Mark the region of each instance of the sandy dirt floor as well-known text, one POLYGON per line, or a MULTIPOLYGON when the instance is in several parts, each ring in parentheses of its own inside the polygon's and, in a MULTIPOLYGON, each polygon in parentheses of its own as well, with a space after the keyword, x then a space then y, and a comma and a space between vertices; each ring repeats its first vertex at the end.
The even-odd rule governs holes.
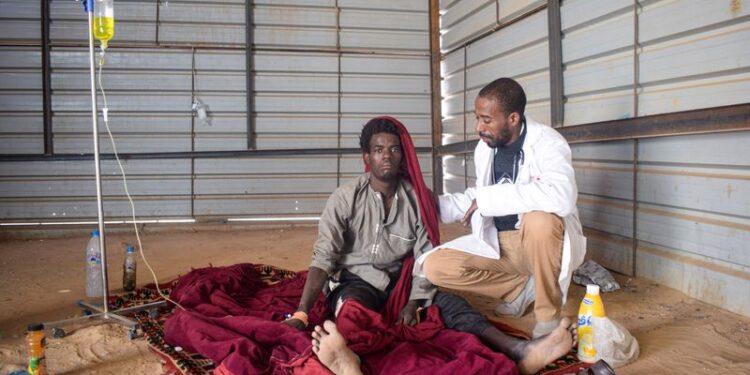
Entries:
MULTIPOLYGON (((616 370, 617 374, 750 374, 750 318, 743 317, 692 299, 681 293, 647 280, 615 275, 623 287, 620 291, 603 294, 607 315, 627 327, 640 343, 641 355, 636 362, 616 370)), ((26 358, 23 336, 27 323, 59 320, 77 316, 81 313, 74 303, 84 295, 84 248, 88 239, 84 230, 73 233, 67 232, 53 238, 32 238, 35 233, 0 232, 0 261, 2 265, 0 277, 0 375, 24 366, 26 358)), ((167 281, 190 270, 210 265, 221 266, 243 262, 264 263, 295 270, 305 269, 309 263, 311 248, 316 236, 316 228, 312 226, 262 227, 227 225, 203 225, 191 227, 147 227, 143 233, 144 249, 161 282, 167 281)), ((112 323, 79 328, 61 339, 48 339, 47 364, 51 374, 162 374, 161 364, 142 339, 128 340, 125 329, 112 323)), ((126 228, 111 228, 107 234, 110 285, 113 293, 117 293, 122 284, 122 265, 125 243, 133 243, 136 237, 126 228)), ((567 315, 574 316, 584 292, 584 287, 573 286, 565 310, 567 315)), ((483 312, 491 315, 495 302, 481 297, 466 297, 483 312)), ((533 324, 532 315, 519 319, 503 319, 509 323, 529 332, 533 324)), ((444 240, 455 238, 466 229, 452 225, 440 227, 444 240)), ((139 258, 138 283, 143 284, 151 281, 151 276, 139 258)))

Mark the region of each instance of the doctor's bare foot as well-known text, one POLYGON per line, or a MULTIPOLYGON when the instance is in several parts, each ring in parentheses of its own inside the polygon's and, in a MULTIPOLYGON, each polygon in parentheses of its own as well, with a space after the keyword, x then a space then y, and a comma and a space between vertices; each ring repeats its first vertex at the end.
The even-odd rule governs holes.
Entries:
POLYGON ((324 365, 336 375, 358 375, 362 374, 359 361, 357 355, 346 346, 346 341, 337 329, 335 324, 332 321, 328 320, 324 322, 323 327, 317 325, 312 334, 312 350, 318 357, 321 363, 324 365))

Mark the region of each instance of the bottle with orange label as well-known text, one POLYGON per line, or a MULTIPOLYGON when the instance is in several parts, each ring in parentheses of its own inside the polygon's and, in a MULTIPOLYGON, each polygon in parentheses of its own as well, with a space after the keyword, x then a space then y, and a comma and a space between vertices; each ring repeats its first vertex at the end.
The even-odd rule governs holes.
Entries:
POLYGON ((586 290, 586 294, 583 299, 579 308, 577 334, 578 332, 578 358, 583 362, 592 363, 596 362, 597 352, 594 346, 594 335, 596 334, 593 329, 592 321, 594 317, 605 317, 605 312, 602 300, 599 293, 599 286, 594 284, 588 284, 586 290))
POLYGON ((28 347, 29 361, 27 371, 29 375, 47 375, 45 359, 45 352, 46 340, 44 330, 44 325, 36 323, 28 325, 28 331, 26 339, 28 347))

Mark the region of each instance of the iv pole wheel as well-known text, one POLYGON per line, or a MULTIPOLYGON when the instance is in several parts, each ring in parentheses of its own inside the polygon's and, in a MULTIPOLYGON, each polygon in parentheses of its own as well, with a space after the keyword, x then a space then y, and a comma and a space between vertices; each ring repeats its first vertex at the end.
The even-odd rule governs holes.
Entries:
POLYGON ((52 328, 51 333, 53 338, 59 339, 65 337, 66 333, 62 328, 60 328, 54 327, 56 328, 52 328))

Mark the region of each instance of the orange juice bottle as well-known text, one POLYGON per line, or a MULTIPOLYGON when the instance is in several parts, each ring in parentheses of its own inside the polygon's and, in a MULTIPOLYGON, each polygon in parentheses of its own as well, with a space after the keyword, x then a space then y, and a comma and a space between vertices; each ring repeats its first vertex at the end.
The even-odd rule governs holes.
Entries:
POLYGON ((46 341, 43 324, 33 323, 27 327, 28 331, 26 339, 28 347, 29 361, 27 372, 31 375, 47 375, 45 359, 45 351, 46 341))
POLYGON ((599 285, 589 284, 586 289, 586 294, 583 299, 579 308, 577 334, 578 332, 578 358, 583 362, 592 363, 596 362, 597 351, 595 347, 593 338, 595 334, 593 330, 592 321, 592 317, 605 317, 605 312, 602 300, 599 294, 599 285))

